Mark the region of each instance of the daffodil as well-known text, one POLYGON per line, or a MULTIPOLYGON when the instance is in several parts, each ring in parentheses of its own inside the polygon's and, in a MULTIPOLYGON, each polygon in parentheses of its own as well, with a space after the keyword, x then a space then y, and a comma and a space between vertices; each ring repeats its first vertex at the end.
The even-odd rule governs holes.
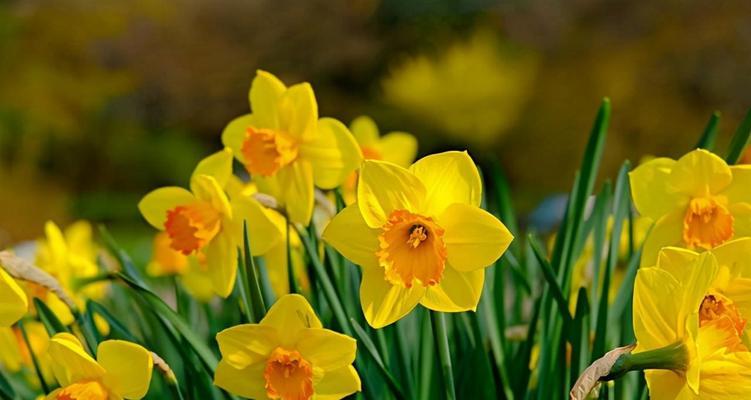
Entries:
POLYGON ((243 115, 231 121, 223 131, 222 140, 225 145, 233 149, 235 156, 245 167, 262 192, 272 195, 283 205, 292 221, 307 225, 311 219, 314 203, 314 185, 324 189, 331 189, 338 186, 359 166, 362 157, 357 144, 345 125, 332 118, 318 118, 317 104, 311 86, 307 83, 296 84, 288 88, 272 74, 259 70, 251 85, 249 97, 252 114, 243 115))
POLYGON ((73 335, 66 333, 59 333, 52 338, 49 347, 49 354, 53 367, 54 374, 61 387, 48 395, 46 400, 71 400, 76 399, 97 400, 142 399, 148 391, 153 369, 153 355, 143 347, 126 341, 110 340, 99 343, 96 360, 86 353, 78 339, 73 335))
POLYGON ((214 290, 211 281, 211 277, 208 271, 205 260, 205 256, 201 253, 194 255, 186 255, 179 251, 171 248, 171 240, 169 236, 166 232, 159 232, 154 236, 152 251, 152 258, 147 267, 147 273, 151 276, 155 277, 170 276, 177 276, 182 284, 193 297, 203 302, 208 302, 214 295, 214 290))
POLYGON ((28 311, 28 300, 26 294, 10 275, 0 266, 0 326, 10 326, 20 319, 28 311))
POLYGON ((408 169, 384 161, 366 160, 361 168, 356 203, 345 208, 330 222, 323 235, 324 239, 346 257, 361 267, 363 276, 360 291, 361 303, 367 320, 372 327, 381 328, 407 315, 418 303, 432 310, 454 312, 476 309, 484 283, 484 268, 496 262, 514 238, 498 219, 480 208, 482 188, 479 172, 467 153, 453 151, 428 156, 419 160, 408 169))
MULTIPOLYGON (((3 350, 0 353, 0 365, 9 372, 14 373, 21 371, 24 367, 30 372, 35 369, 31 355, 32 350, 37 359, 39 367, 46 381, 53 379, 51 365, 48 353, 48 349, 50 338, 43 324, 40 322, 29 320, 24 322, 24 328, 28 337, 31 348, 30 350, 23 337, 19 327, 0 327, 0 346, 3 350)), ((24 376, 35 386, 39 387, 38 376, 34 373, 28 373, 24 376)))
POLYGON ((297 400, 320 399, 340 399, 361 390, 361 384, 358 374, 352 365, 356 355, 356 341, 350 337, 325 329, 304 297, 295 294, 282 297, 274 304, 260 323, 235 326, 218 333, 217 338, 222 356, 215 375, 215 384, 233 394, 254 399, 293 399, 297 400))
POLYGON ((166 187, 154 190, 146 195, 139 204, 140 211, 149 224, 161 231, 165 231, 170 239, 170 247, 186 255, 194 255, 204 262, 210 276, 214 292, 220 296, 227 297, 232 291, 236 280, 238 251, 243 235, 243 221, 247 221, 251 239, 251 251, 253 255, 263 254, 281 240, 281 232, 266 216, 260 204, 251 198, 239 197, 230 200, 223 189, 232 175, 232 151, 227 148, 201 161, 196 168, 190 180, 190 191, 179 187, 166 187))
POLYGON ((659 251, 664 246, 677 246, 699 251, 707 250, 735 238, 751 235, 751 165, 728 166, 721 158, 705 150, 699 149, 686 154, 677 161, 667 158, 656 158, 641 165, 629 174, 634 204, 639 213, 653 220, 655 224, 645 241, 641 266, 653 265, 659 251))
POLYGON ((659 254, 656 266, 639 268, 634 288, 633 317, 637 346, 633 353, 636 359, 642 354, 649 354, 667 369, 646 370, 646 377, 652 399, 732 399, 751 398, 751 358, 747 321, 751 314, 751 299, 748 295, 751 285, 751 238, 743 238, 728 242, 704 253, 697 253, 686 249, 671 247, 663 249, 659 254))

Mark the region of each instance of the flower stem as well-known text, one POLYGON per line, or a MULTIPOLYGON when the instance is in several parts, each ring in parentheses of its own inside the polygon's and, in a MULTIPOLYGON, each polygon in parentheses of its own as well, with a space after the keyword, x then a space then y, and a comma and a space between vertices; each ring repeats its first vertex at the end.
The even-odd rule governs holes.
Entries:
POLYGON ((44 378, 38 359, 32 347, 22 321, 18 321, 17 325, 21 333, 23 339, 30 355, 36 373, 44 393, 50 393, 50 389, 44 378))
POLYGON ((686 371, 688 367, 689 361, 688 351, 684 343, 680 341, 670 345, 660 348, 634 354, 628 353, 621 355, 616 361, 612 367, 609 374, 601 378, 601 380, 613 380, 618 378, 628 372, 636 370, 657 369, 679 371, 686 371))
POLYGON ((455 387, 453 377, 453 371, 447 332, 446 327, 445 315, 443 313, 430 310, 430 314, 435 342, 437 349, 442 370, 447 399, 450 400, 456 400, 455 387))

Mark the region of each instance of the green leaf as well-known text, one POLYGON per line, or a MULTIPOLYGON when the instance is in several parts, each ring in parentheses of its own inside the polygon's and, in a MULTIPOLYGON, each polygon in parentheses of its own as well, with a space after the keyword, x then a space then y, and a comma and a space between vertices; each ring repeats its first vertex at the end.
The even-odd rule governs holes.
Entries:
POLYGON ((58 333, 70 333, 70 332, 54 313, 45 303, 35 296, 33 300, 39 318, 50 337, 51 337, 58 333))
POLYGON ((5 375, 4 371, 0 368, 0 399, 5 400, 17 400, 18 397, 10 383, 5 375))
POLYGON ((389 371, 386 366, 383 359, 376 346, 367 333, 354 319, 351 319, 352 327, 357 338, 364 346, 367 353, 375 363, 379 371, 394 394, 400 399, 405 399, 404 393, 400 385, 389 371))
POLYGON ((709 151, 713 151, 718 131, 718 128, 721 115, 717 110, 711 116, 704 130, 702 135, 696 145, 695 148, 705 149, 709 151))
POLYGON ((571 339, 572 347, 571 364, 572 374, 569 386, 572 386, 582 371, 587 367, 589 358, 590 330, 589 320, 590 308, 585 287, 580 287, 578 291, 576 308, 571 339))
POLYGON ((243 222, 243 236, 244 242, 242 262, 238 261, 239 274, 241 281, 241 296, 244 301, 249 323, 256 323, 260 321, 266 313, 266 309, 261 291, 260 285, 254 260, 250 250, 249 235, 247 224, 247 220, 243 222))
POLYGON ((108 324, 110 328, 110 336, 114 338, 140 344, 142 342, 134 337, 125 326, 116 318, 102 305, 92 300, 87 300, 87 309, 103 318, 108 324))
POLYGON ((745 148, 748 143, 749 137, 751 134, 751 109, 749 109, 741 123, 738 127, 731 141, 726 159, 727 163, 732 165, 736 164, 742 155, 745 148))
POLYGON ((528 237, 529 242, 540 266, 553 298, 558 306, 558 310, 565 323, 570 323, 572 319, 568 309, 568 301, 561 289, 555 277, 554 273, 550 264, 543 252, 538 242, 534 236, 531 233, 528 237))
POLYGON ((456 400, 456 392, 453 373, 453 369, 449 345, 445 317, 444 313, 430 310, 430 314, 434 338, 441 368, 446 397, 449 400, 456 400))

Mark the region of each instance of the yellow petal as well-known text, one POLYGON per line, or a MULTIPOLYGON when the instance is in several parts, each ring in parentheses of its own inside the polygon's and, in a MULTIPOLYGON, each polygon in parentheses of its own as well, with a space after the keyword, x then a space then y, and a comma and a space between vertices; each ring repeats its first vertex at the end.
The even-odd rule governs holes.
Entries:
POLYGON ((420 159, 410 167, 410 171, 419 178, 426 188, 427 193, 423 209, 428 216, 439 216, 448 206, 454 203, 461 203, 479 207, 482 194, 482 185, 478 169, 467 152, 452 151, 435 154, 420 159))
POLYGON ((413 310, 425 294, 425 288, 418 284, 409 289, 399 285, 393 285, 385 279, 384 272, 381 268, 363 269, 363 276, 360 289, 361 304, 367 321, 373 328, 379 329, 397 321, 413 310))
POLYGON ((277 129, 279 126, 279 117, 278 104, 286 89, 285 85, 274 75, 265 71, 257 70, 255 78, 253 79, 249 93, 250 106, 256 118, 256 123, 259 128, 264 128, 277 129))
POLYGON ((231 205, 233 212, 233 218, 231 226, 226 229, 230 229, 236 243, 243 244, 243 221, 247 222, 249 240, 251 248, 252 255, 262 255, 281 242, 283 233, 279 226, 272 221, 268 215, 274 211, 267 212, 259 202, 251 197, 236 197, 231 201, 231 205))
POLYGON ((332 189, 342 184, 349 174, 359 167, 362 160, 360 148, 344 124, 332 118, 321 118, 318 122, 317 134, 311 141, 303 143, 300 148, 301 156, 311 161, 315 185, 323 189, 332 189))
POLYGON ((237 273, 238 248, 229 233, 225 232, 221 232, 215 236, 207 246, 205 252, 206 266, 209 272, 214 290, 221 297, 226 298, 230 295, 234 287, 237 273))
POLYGON ((676 247, 665 247, 660 250, 658 254, 656 266, 661 269, 669 273, 679 282, 684 282, 689 280, 689 276, 692 272, 692 268, 689 267, 699 260, 699 253, 687 249, 676 247))
POLYGON ((264 362, 251 365, 243 369, 237 369, 233 367, 225 361, 220 361, 215 372, 214 384, 230 393, 247 398, 258 399, 266 399, 267 397, 265 386, 266 383, 263 374, 266 366, 264 362))
POLYGON ((0 353, 0 365, 7 371, 11 373, 15 373, 21 370, 24 361, 16 334, 9 326, 0 326, 0 348, 4 349, 0 353))
POLYGON ((652 267, 639 269, 634 286, 633 309, 633 317, 634 331, 638 346, 635 352, 639 352, 659 348, 674 343, 682 338, 678 331, 681 324, 678 318, 681 307, 681 291, 680 284, 666 271, 652 267))
POLYGON ((407 170, 392 163, 373 160, 367 160, 362 163, 357 190, 357 204, 366 223, 372 228, 379 228, 384 224, 392 211, 401 209, 411 211, 416 211, 421 209, 426 193, 425 187, 417 177, 407 170))
POLYGON ((735 165, 730 167, 733 176, 732 179, 732 183, 721 193, 727 196, 729 205, 740 202, 745 203, 751 203, 751 165, 735 165))
POLYGON ((682 237, 683 231, 683 213, 679 210, 661 217, 654 225, 644 241, 642 257, 640 263, 641 267, 655 266, 657 259, 658 252, 664 247, 671 246, 683 246, 683 241, 682 237))
POLYGON ((446 245, 448 262, 459 271, 470 271, 488 266, 495 262, 505 251, 513 239, 513 235, 508 230, 498 219, 486 211, 479 208, 462 203, 455 203, 446 208, 438 219, 438 223, 445 231, 443 240, 446 245))
POLYGON ((674 190, 690 197, 700 197, 718 193, 722 191, 729 186, 732 180, 732 174, 730 169, 723 159, 708 151, 701 149, 697 149, 681 157, 674 165, 671 173, 670 182, 674 190))
POLYGON ((64 386, 83 380, 95 380, 105 376, 105 369, 101 366, 89 355, 84 350, 78 339, 73 335, 66 333, 59 333, 51 339, 48 351, 52 361, 54 374, 59 383, 64 386))
POLYGON ((250 114, 246 114, 236 118, 229 122, 222 132, 221 139, 224 146, 231 149, 235 158, 237 158, 240 162, 245 163, 243 156, 242 149, 246 136, 249 127, 259 126, 258 122, 254 115, 250 114))
POLYGON ((195 196, 187 190, 179 187, 163 187, 150 192, 139 202, 138 207, 141 213, 148 223, 159 230, 164 230, 164 223, 166 219, 168 211, 178 206, 192 203, 196 200, 195 196))
POLYGON ((97 355, 99 364, 106 370, 105 383, 108 388, 117 395, 127 399, 142 399, 148 391, 151 380, 153 368, 153 361, 152 354, 141 346, 130 342, 118 340, 109 340, 101 343, 98 348, 97 355))
POLYGON ((180 276, 180 280, 190 295, 194 297, 202 303, 207 303, 212 299, 215 294, 211 280, 210 274, 198 265, 198 261, 194 256, 190 260, 190 268, 185 273, 180 276))
POLYGON ((733 223, 734 237, 738 238, 739 237, 751 236, 751 203, 732 203, 728 208, 734 219, 733 223))
POLYGON ((433 310, 445 312, 475 311, 482 294, 485 272, 484 268, 468 272, 460 272, 454 269, 451 265, 447 265, 444 271, 443 276, 439 283, 434 286, 428 287, 427 291, 424 297, 420 302, 424 307, 433 310))
POLYGON ((329 223, 323 233, 323 239, 332 246, 340 253, 352 262, 365 268, 374 268, 378 266, 378 260, 376 253, 380 248, 378 237, 378 231, 369 227, 361 215, 359 207, 356 204, 348 206, 337 214, 329 223))
POLYGON ((357 342, 351 337, 326 329, 315 329, 311 328, 302 330, 296 349, 300 352, 304 359, 312 363, 316 368, 320 368, 326 371, 332 371, 349 365, 353 363, 355 359, 357 350, 357 342))
MULTIPOLYGON (((741 238, 732 240, 714 248, 711 250, 717 260, 719 265, 729 268, 730 275, 747 278, 751 278, 751 237, 743 237, 741 238)), ((751 296, 751 292, 748 294, 751 296)))
POLYGON ((312 165, 306 160, 298 160, 279 171, 276 178, 282 191, 282 198, 280 199, 284 204, 289 217, 292 222, 308 225, 312 216, 314 205, 314 191, 313 172, 312 165))
POLYGON ((378 145, 379 141, 379 130, 373 119, 367 116, 359 116, 352 121, 350 125, 350 129, 358 144, 362 147, 374 147, 378 145))
POLYGON ((0 265, 0 327, 6 327, 12 325, 22 317, 28 309, 28 300, 24 292, 13 279, 6 272, 0 265))
POLYGON ((192 177, 195 177, 199 175, 206 175, 214 177, 220 187, 224 188, 232 175, 232 164, 233 158, 232 151, 229 147, 225 147, 224 149, 209 156, 201 160, 193 171, 192 177))
POLYGON ((216 337, 222 357, 222 361, 238 369, 243 369, 254 363, 265 361, 269 354, 280 344, 276 338, 277 334, 277 329, 271 326, 255 324, 245 324, 232 327, 219 332, 216 337))
POLYGON ((318 318, 308 302, 303 296, 296 294, 290 294, 279 298, 269 310, 261 322, 261 325, 273 327, 277 329, 279 342, 284 346, 289 347, 296 343, 299 338, 301 331, 307 328, 322 328, 321 322, 318 318))
POLYGON ((346 366, 335 370, 326 372, 320 381, 314 385, 315 398, 318 400, 338 400, 344 398, 353 393, 361 391, 361 381, 357 372, 352 366, 346 366))
POLYGON ((284 132, 299 140, 305 141, 312 140, 317 133, 318 110, 316 100, 311 86, 307 83, 301 83, 292 86, 285 91, 280 98, 278 104, 279 129, 284 132))
POLYGON ((656 220, 666 214, 683 207, 689 199, 684 195, 676 192, 670 184, 670 174, 677 161, 667 158, 656 158, 639 166, 629 173, 630 187, 634 204, 638 212, 642 215, 656 220))
POLYGON ((650 398, 656 400, 681 400, 696 399, 697 397, 691 390, 687 384, 685 377, 676 372, 665 370, 646 370, 645 376, 649 390, 650 398))
POLYGON ((417 154, 417 140, 413 135, 402 132, 392 132, 383 136, 378 144, 378 148, 382 156, 384 161, 388 161, 406 168, 413 162, 417 154))
POLYGON ((232 218, 232 210, 227 196, 215 178, 208 175, 198 175, 191 178, 191 187, 196 198, 202 201, 209 202, 215 210, 228 217, 232 218))

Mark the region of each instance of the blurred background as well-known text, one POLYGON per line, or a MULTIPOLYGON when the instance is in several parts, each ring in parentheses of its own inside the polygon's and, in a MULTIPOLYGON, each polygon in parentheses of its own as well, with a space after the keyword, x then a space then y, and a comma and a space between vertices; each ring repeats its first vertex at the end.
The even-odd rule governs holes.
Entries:
POLYGON ((124 232, 147 231, 135 206, 144 193, 161 185, 185 185, 196 160, 221 147, 220 134, 227 121, 248 111, 247 90, 257 67, 271 71, 288 83, 310 81, 315 89, 321 114, 348 122, 358 114, 371 114, 383 131, 404 130, 418 136, 421 154, 448 149, 468 149, 480 161, 497 156, 509 180, 520 212, 529 212, 546 196, 569 189, 601 97, 610 96, 614 109, 602 175, 611 177, 624 158, 638 161, 644 154, 679 156, 694 145, 712 111, 721 110, 720 145, 726 142, 751 101, 751 3, 745 0, 636 2, 625 0, 524 1, 444 0, 265 0, 247 1, 225 0, 98 0, 6 0, 0 3, 0 246, 41 236, 44 220, 52 219, 61 224, 80 218, 103 222, 124 232))

